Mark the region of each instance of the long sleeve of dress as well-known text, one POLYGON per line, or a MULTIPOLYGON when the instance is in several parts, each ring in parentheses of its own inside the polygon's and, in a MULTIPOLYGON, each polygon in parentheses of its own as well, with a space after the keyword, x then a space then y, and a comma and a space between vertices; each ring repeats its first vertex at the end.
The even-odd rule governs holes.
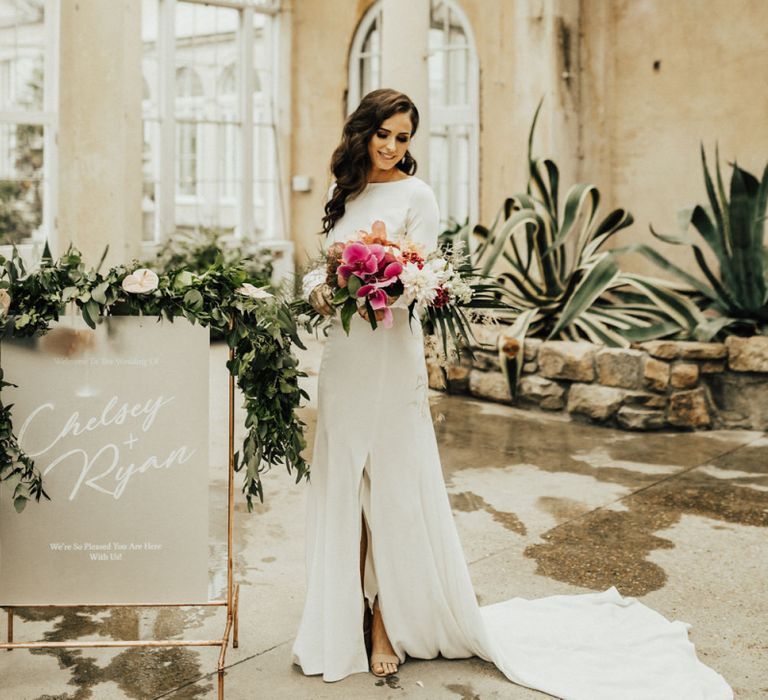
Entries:
POLYGON ((425 185, 415 189, 411 194, 406 221, 406 233, 413 241, 424 246, 426 252, 434 251, 437 247, 440 224, 439 208, 433 191, 429 186, 425 185))

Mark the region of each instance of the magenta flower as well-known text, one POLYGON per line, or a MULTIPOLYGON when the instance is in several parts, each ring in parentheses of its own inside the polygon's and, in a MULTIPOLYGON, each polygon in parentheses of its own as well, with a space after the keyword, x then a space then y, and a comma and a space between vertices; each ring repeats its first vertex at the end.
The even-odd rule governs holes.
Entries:
POLYGON ((380 246, 368 246, 361 242, 355 242, 346 246, 342 254, 343 263, 337 267, 337 274, 344 280, 348 279, 350 275, 354 274, 361 279, 374 274, 378 271, 379 261, 384 257, 384 249, 380 246))
POLYGON ((385 279, 389 280, 397 277, 401 274, 403 270, 403 266, 400 262, 394 261, 396 262, 391 262, 384 267, 383 275, 385 279))
POLYGON ((382 289, 394 282, 394 278, 388 280, 362 286, 357 293, 357 298, 365 298, 374 311, 383 310, 383 317, 382 322, 385 328, 391 327, 393 322, 392 312, 388 305, 388 298, 386 292, 382 289))

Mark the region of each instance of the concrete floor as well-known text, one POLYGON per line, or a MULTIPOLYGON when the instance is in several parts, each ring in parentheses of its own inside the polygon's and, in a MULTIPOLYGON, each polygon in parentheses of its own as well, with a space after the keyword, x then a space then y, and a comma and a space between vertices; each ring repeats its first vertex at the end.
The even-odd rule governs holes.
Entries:
MULTIPOLYGON (((478 598, 483 605, 515 596, 530 597, 601 590, 615 584, 623 594, 636 596, 667 617, 687 621, 700 658, 725 676, 741 700, 768 698, 768 548, 768 434, 744 431, 660 434, 635 434, 583 425, 503 406, 434 394, 432 404, 448 489, 478 598)), ((290 649, 300 616, 304 592, 304 489, 279 469, 265 477, 265 504, 249 515, 238 500, 236 536, 236 577, 241 585, 240 648, 227 652, 226 697, 231 700, 270 699, 392 698, 533 699, 549 696, 512 685, 490 664, 477 660, 407 661, 396 676, 385 680, 361 673, 334 684, 304 675, 290 663, 290 649)), ((71 700, 127 698, 215 699, 217 651, 176 648, 149 650, 73 650, 0 652, 0 698, 4 700, 71 700)), ((219 636, 224 628, 222 610, 194 609, 18 610, 17 639, 113 639, 175 635, 198 638, 219 636)), ((223 591, 226 436, 224 347, 212 348, 211 596, 223 591)), ((304 356, 308 389, 313 396, 320 350, 316 342, 304 356)), ((312 402, 302 412, 312 434, 315 412, 312 402)))

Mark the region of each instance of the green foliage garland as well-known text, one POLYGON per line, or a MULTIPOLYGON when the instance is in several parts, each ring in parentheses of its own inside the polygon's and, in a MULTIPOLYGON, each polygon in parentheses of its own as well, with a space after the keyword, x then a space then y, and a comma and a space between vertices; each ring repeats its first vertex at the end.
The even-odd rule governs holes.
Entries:
MULTIPOLYGON (((292 342, 302 348, 289 307, 279 298, 242 293, 248 278, 241 265, 218 262, 199 275, 184 269, 169 270, 159 276, 156 288, 141 294, 124 291, 122 282, 139 264, 115 266, 103 275, 96 269, 86 269, 79 252, 71 248, 55 262, 47 251, 38 269, 28 273, 16 251, 10 260, 0 256, 0 336, 5 334, 7 325, 16 337, 42 336, 70 303, 78 308, 87 324, 93 328, 104 316, 143 315, 171 321, 180 316, 218 331, 234 351, 234 359, 226 364, 243 393, 247 431, 242 450, 235 457, 235 470, 244 472, 243 490, 250 511, 255 496, 264 501, 260 474, 279 462, 296 475, 296 482, 309 475, 309 468, 301 453, 305 446, 303 423, 295 413, 302 398, 308 398, 297 382, 303 374, 291 349, 292 342)), ((10 487, 16 510, 20 512, 29 500, 47 498, 39 469, 20 448, 13 430, 11 408, 0 401, 0 480, 10 487)), ((16 386, 5 380, 0 369, 0 388, 16 386)))

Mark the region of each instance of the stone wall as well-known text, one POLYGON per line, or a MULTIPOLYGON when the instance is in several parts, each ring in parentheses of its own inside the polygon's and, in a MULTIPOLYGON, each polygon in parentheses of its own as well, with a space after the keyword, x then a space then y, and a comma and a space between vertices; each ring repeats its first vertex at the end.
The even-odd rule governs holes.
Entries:
MULTIPOLYGON (((523 370, 514 400, 500 365, 497 348, 499 330, 492 327, 476 327, 476 336, 481 346, 474 350, 475 358, 459 366, 441 367, 434 363, 428 363, 430 387, 520 406, 569 414, 574 418, 632 430, 737 428, 768 430, 768 337, 760 336, 748 338, 730 337, 723 343, 670 341, 664 340, 646 342, 626 349, 608 348, 587 342, 525 340, 523 370)), ((502 353, 513 358, 520 348, 515 340, 501 341, 502 353)))

